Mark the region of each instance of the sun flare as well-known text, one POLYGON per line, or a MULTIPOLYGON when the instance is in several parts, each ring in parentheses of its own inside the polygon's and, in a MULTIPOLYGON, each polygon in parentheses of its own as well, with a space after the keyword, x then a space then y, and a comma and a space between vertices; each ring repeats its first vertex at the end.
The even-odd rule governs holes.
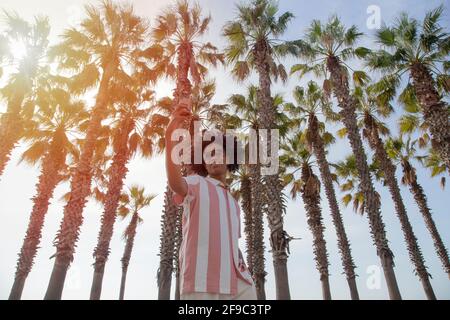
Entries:
POLYGON ((25 57, 27 53, 27 48, 25 43, 23 42, 25 41, 18 40, 10 42, 10 46, 9 44, 11 54, 12 54, 15 59, 19 60, 25 57))

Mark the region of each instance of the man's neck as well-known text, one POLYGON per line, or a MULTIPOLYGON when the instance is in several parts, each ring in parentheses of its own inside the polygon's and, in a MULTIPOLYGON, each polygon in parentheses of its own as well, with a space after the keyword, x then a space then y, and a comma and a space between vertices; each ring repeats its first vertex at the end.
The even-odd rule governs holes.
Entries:
POLYGON ((210 177, 217 180, 221 182, 225 185, 226 185, 226 174, 222 175, 218 175, 218 176, 213 175, 209 175, 209 177, 210 177))

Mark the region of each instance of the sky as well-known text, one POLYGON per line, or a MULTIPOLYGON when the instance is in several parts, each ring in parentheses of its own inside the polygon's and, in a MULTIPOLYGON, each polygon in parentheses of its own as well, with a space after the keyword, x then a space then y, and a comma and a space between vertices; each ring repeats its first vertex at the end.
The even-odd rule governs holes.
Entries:
MULTIPOLYGON (((147 209, 142 210, 141 215, 144 220, 138 229, 133 253, 127 275, 126 299, 157 299, 157 287, 156 276, 159 263, 158 255, 163 193, 166 182, 163 158, 159 156, 150 160, 134 159, 130 162, 126 185, 137 183, 144 186, 148 192, 159 194, 147 209)), ((7 299, 13 282, 17 256, 26 230, 38 176, 39 169, 24 164, 16 165, 24 146, 15 149, 0 183, 0 299, 7 299)), ((299 38, 312 19, 324 19, 333 14, 340 16, 346 25, 356 24, 365 35, 360 44, 371 46, 375 30, 371 18, 374 12, 378 12, 382 22, 390 23, 400 11, 405 10, 412 16, 421 19, 426 11, 438 6, 443 1, 403 0, 313 1, 279 0, 280 12, 289 11, 296 15, 282 39, 290 40, 299 38)), ((288 268, 292 299, 322 299, 320 280, 313 257, 312 236, 307 224, 303 204, 298 200, 289 200, 284 220, 286 231, 292 236, 301 239, 291 241, 288 268)), ((352 209, 340 206, 356 266, 358 288, 362 299, 387 299, 388 295, 381 267, 370 237, 367 217, 355 214, 352 209)), ((90 200, 84 211, 84 221, 74 260, 68 272, 62 299, 89 299, 93 270, 92 253, 96 243, 102 207, 90 200)), ((22 299, 42 299, 46 290, 54 260, 49 258, 56 252, 52 243, 63 215, 63 202, 58 199, 70 189, 66 182, 58 186, 46 217, 41 244, 34 266, 27 280, 22 299)), ((390 245, 395 257, 395 270, 400 290, 404 299, 425 299, 425 294, 410 262, 399 223, 389 193, 377 182, 375 186, 381 197, 382 212, 390 245)), ((29 19, 38 14, 48 15, 52 26, 51 40, 54 44, 64 28, 79 21, 83 14, 83 5, 98 1, 74 0, 63 1, 43 0, 33 2, 22 0, 1 0, 0 9, 15 10, 24 18, 29 19)), ((432 278, 431 283, 438 299, 450 299, 450 282, 435 252, 432 240, 412 196, 406 187, 400 186, 409 216, 432 278)), ((450 232, 449 189, 441 190, 438 179, 430 179, 430 172, 418 168, 418 179, 424 188, 436 223, 446 246, 450 247, 450 232)), ((325 197, 322 193, 322 206, 330 268, 330 284, 333 299, 349 299, 350 295, 340 261, 335 234, 325 197)), ((118 220, 111 244, 111 253, 106 266, 102 295, 102 299, 118 299, 121 271, 120 260, 125 246, 121 236, 128 222, 118 220)), ((200 0, 200 4, 212 17, 210 30, 205 39, 223 49, 225 42, 221 35, 222 26, 235 16, 234 1, 214 0, 200 0)), ((256 81, 252 76, 245 84, 236 84, 225 67, 211 71, 211 77, 216 79, 217 91, 212 103, 224 103, 229 95, 235 93, 244 93, 247 86, 256 81)), ((137 13, 152 20, 169 2, 161 0, 132 1, 137 13)), ((275 287, 272 261, 266 227, 266 269, 268 273, 266 287, 268 299, 275 299, 275 287)), ((290 100, 293 86, 304 85, 306 80, 300 80, 294 76, 285 84, 274 84, 273 93, 282 93, 286 100, 290 100)), ((329 161, 342 160, 351 151, 346 140, 339 140, 329 151, 329 161)), ((164 82, 155 88, 158 98, 171 93, 174 83, 164 82)), ((442 23, 449 30, 450 7, 446 6, 442 23)), ((393 131, 400 114, 398 110, 388 124, 393 131)), ((296 61, 288 58, 286 64, 288 68, 296 61)), ((0 111, 4 109, 4 102, 0 101, 0 111)), ((331 127, 332 132, 340 127, 331 127)))

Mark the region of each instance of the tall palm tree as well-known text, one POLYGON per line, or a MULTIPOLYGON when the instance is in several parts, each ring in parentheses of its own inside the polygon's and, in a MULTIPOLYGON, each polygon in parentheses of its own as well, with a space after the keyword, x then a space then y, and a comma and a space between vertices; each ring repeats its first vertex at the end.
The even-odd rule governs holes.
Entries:
POLYGON ((144 220, 140 216, 140 211, 149 206, 151 202, 157 195, 151 194, 146 194, 143 187, 136 185, 132 185, 127 192, 122 195, 119 208, 118 209, 118 214, 123 218, 131 215, 131 219, 123 235, 123 237, 126 243, 123 255, 121 260, 122 264, 122 273, 120 289, 119 300, 123 300, 125 291, 126 279, 128 269, 134 244, 134 241, 138 224, 144 220))
MULTIPOLYGON (((101 220, 101 227, 98 237, 98 242, 93 254, 95 259, 94 270, 90 299, 95 300, 100 299, 103 278, 105 266, 109 253, 109 248, 121 193, 128 170, 127 166, 130 159, 139 151, 143 157, 149 158, 154 154, 160 152, 163 145, 164 128, 158 127, 160 121, 154 121, 154 93, 144 85, 140 85, 139 81, 134 81, 134 85, 126 86, 122 83, 112 83, 113 101, 117 109, 117 115, 111 125, 111 142, 113 149, 113 156, 107 183, 107 190, 103 201, 104 211, 101 220)), ((131 77, 139 80, 139 75, 135 74, 131 77)))
POLYGON ((449 92, 448 57, 450 50, 450 36, 443 28, 440 23, 444 7, 440 6, 435 9, 427 12, 422 22, 410 17, 405 13, 400 14, 391 27, 384 26, 376 32, 376 39, 383 48, 369 55, 366 63, 375 70, 380 70, 386 74, 380 81, 379 87, 382 99, 391 99, 396 93, 396 87, 400 87, 402 75, 408 73, 412 82, 411 86, 419 103, 426 123, 431 134, 432 146, 441 157, 450 173, 450 127, 448 105, 439 92, 439 86, 443 87, 445 93, 449 92))
POLYGON ((375 99, 371 96, 370 90, 365 91, 362 87, 355 88, 355 96, 358 101, 358 105, 362 115, 363 136, 367 139, 369 145, 374 152, 374 157, 379 165, 384 177, 384 181, 388 188, 395 206, 395 211, 399 219, 407 247, 410 259, 421 282, 428 299, 436 300, 436 297, 430 282, 429 276, 422 253, 408 216, 400 191, 399 185, 396 176, 396 168, 387 153, 381 136, 389 134, 389 130, 382 122, 380 118, 388 116, 392 110, 391 104, 383 105, 377 104, 375 99))
POLYGON ((9 299, 16 300, 21 298, 26 279, 32 268, 39 246, 46 214, 56 186, 66 177, 68 159, 73 162, 78 156, 78 149, 74 143, 79 135, 78 131, 82 125, 88 121, 88 115, 82 102, 75 100, 62 88, 53 87, 46 90, 47 94, 45 101, 46 105, 41 105, 38 112, 34 114, 32 125, 27 127, 23 133, 23 139, 30 143, 28 149, 22 154, 21 161, 25 161, 31 164, 36 164, 40 162, 41 171, 36 188, 36 194, 32 199, 33 205, 28 226, 22 247, 19 254, 14 282, 9 299))
MULTIPOLYGON (((181 239, 179 239, 180 232, 179 234, 177 227, 181 222, 180 207, 176 206, 172 199, 172 192, 167 184, 164 194, 164 204, 161 219, 160 248, 159 247, 160 265, 157 272, 158 294, 158 300, 169 300, 172 280, 172 274, 175 272, 176 279, 178 279, 178 259, 177 244, 181 244, 181 239)), ((174 105, 171 98, 165 97, 156 102, 159 107, 161 116, 159 118, 155 117, 155 121, 160 123, 160 126, 166 127, 169 121, 168 119, 173 111, 174 105)))
POLYGON ((0 97, 6 99, 7 103, 7 111, 0 116, 0 139, 2 142, 0 146, 0 176, 2 175, 6 165, 10 158, 11 153, 23 133, 27 121, 33 113, 34 106, 32 101, 39 92, 38 83, 49 76, 49 63, 45 60, 48 49, 48 39, 50 28, 48 18, 43 16, 36 16, 33 23, 30 23, 18 16, 18 13, 9 13, 4 11, 3 17, 5 22, 5 32, 1 39, 2 43, 0 46, 0 62, 4 59, 8 67, 13 68, 5 84, 0 90, 0 97), (13 51, 16 44, 24 48, 25 54, 22 56, 13 51))
MULTIPOLYGON (((266 299, 265 286, 266 277, 264 251, 265 253, 264 240, 263 213, 268 211, 266 189, 262 186, 261 165, 258 158, 257 163, 246 165, 246 174, 241 175, 241 189, 249 182, 249 186, 251 191, 251 199, 245 200, 242 197, 243 203, 251 202, 251 213, 247 211, 247 215, 251 217, 251 221, 252 229, 248 228, 250 233, 246 233, 249 242, 251 238, 251 255, 247 257, 251 263, 249 263, 255 283, 258 299, 262 300, 266 299), (247 181, 246 175, 250 180, 247 181)), ((226 127, 230 129, 239 128, 244 132, 250 129, 254 130, 257 140, 259 140, 259 127, 258 110, 260 105, 258 102, 258 88, 252 85, 248 87, 245 95, 237 94, 231 95, 228 100, 232 112, 221 115, 226 127)), ((273 104, 276 111, 276 122, 281 130, 281 136, 285 137, 287 130, 288 117, 282 111, 280 107, 285 103, 281 95, 278 94, 273 97, 273 104)), ((247 154, 249 145, 250 141, 247 141, 247 154)), ((257 151, 259 158, 259 148, 257 151)), ((253 138, 249 135, 248 139, 253 138)))
MULTIPOLYGON (((280 78, 284 81, 288 78, 284 67, 278 60, 289 53, 295 52, 295 47, 280 39, 293 17, 292 13, 286 12, 278 16, 278 7, 276 3, 270 0, 253 0, 246 4, 237 5, 238 13, 234 20, 227 23, 224 28, 224 34, 228 42, 225 52, 227 63, 233 66, 232 73, 238 81, 242 81, 248 77, 253 69, 258 75, 259 80, 258 91, 258 114, 259 128, 268 130, 267 139, 267 152, 271 154, 271 140, 272 134, 271 129, 277 129, 275 111, 271 94, 271 81, 280 78)), ((276 282, 276 292, 277 299, 290 299, 287 266, 287 255, 288 238, 283 226, 283 218, 284 208, 282 196, 282 185, 278 174, 271 174, 263 177, 264 186, 266 189, 268 210, 267 216, 271 233, 270 240, 272 251, 276 282)))
MULTIPOLYGON (((152 40, 159 45, 154 47, 162 54, 163 58, 158 66, 166 73, 167 77, 175 79, 176 85, 173 94, 172 107, 177 105, 179 100, 183 98, 191 98, 192 88, 191 78, 198 86, 207 72, 206 64, 216 66, 218 62, 223 62, 223 55, 219 53, 216 47, 209 42, 203 43, 198 40, 207 32, 211 20, 210 16, 203 17, 199 3, 191 4, 185 0, 178 0, 175 5, 167 7, 163 13, 157 17, 157 24, 152 30, 152 40)), ((158 273, 159 299, 169 299, 171 283, 173 253, 170 248, 175 241, 176 233, 174 228, 169 230, 171 231, 163 234, 162 242, 166 243, 168 247, 164 249, 165 253, 161 257, 161 265, 158 273)), ((163 228, 167 230, 176 226, 177 210, 172 201, 172 191, 166 187, 164 204, 163 228)))
POLYGON ((62 42, 53 51, 53 55, 57 57, 63 67, 78 72, 70 80, 71 90, 83 92, 90 87, 94 87, 99 83, 94 107, 92 108, 90 121, 82 148, 80 158, 71 181, 69 202, 65 206, 63 219, 55 241, 56 250, 54 267, 44 299, 60 299, 62 294, 67 270, 72 260, 83 219, 82 213, 89 194, 92 177, 92 163, 93 155, 102 120, 107 116, 108 96, 110 92, 110 83, 112 79, 128 78, 127 70, 134 68, 143 73, 148 81, 156 80, 155 72, 147 67, 144 59, 153 59, 153 50, 144 49, 145 41, 148 27, 146 22, 135 14, 132 6, 117 5, 105 0, 99 7, 90 5, 86 6, 87 17, 81 22, 80 27, 67 29, 64 33, 62 42))
MULTIPOLYGON (((242 204, 246 223, 244 231, 247 239, 247 251, 248 265, 255 282, 258 300, 262 300, 266 299, 265 286, 266 277, 264 251, 265 253, 264 239, 263 214, 267 201, 261 179, 259 160, 257 163, 248 165, 248 174, 242 174, 240 178, 240 189, 242 196, 242 204)), ((242 130, 246 129, 241 125, 245 123, 252 129, 256 131, 256 135, 259 136, 258 132, 259 128, 258 123, 257 89, 254 85, 248 88, 247 96, 233 94, 229 99, 229 103, 233 107, 242 130)))
POLYGON ((214 45, 209 42, 203 43, 199 40, 208 30, 211 20, 210 16, 203 17, 201 6, 197 3, 192 4, 185 0, 177 0, 175 5, 167 7, 163 13, 156 18, 156 25, 152 30, 152 37, 154 42, 160 45, 158 47, 163 54, 163 58, 160 65, 165 71, 167 76, 176 80, 176 86, 173 93, 175 106, 181 98, 190 98, 192 89, 192 84, 190 78, 198 85, 201 81, 207 72, 206 63, 215 66, 220 62, 223 62, 223 56, 214 45))
POLYGON ((423 188, 419 183, 417 177, 416 170, 411 162, 415 159, 419 159, 416 154, 416 148, 417 140, 412 142, 410 138, 405 139, 401 137, 395 138, 391 138, 386 141, 386 147, 389 155, 395 162, 400 164, 403 172, 402 183, 408 186, 419 208, 419 210, 423 217, 426 226, 433 240, 434 246, 443 266, 444 270, 450 278, 450 262, 448 252, 434 221, 431 210, 428 204, 427 198, 423 188))
POLYGON ((293 92, 294 99, 297 105, 290 103, 286 104, 285 108, 292 117, 300 123, 307 122, 306 134, 305 134, 307 146, 310 147, 317 161, 321 177, 321 180, 325 188, 325 192, 328 202, 333 223, 336 231, 341 259, 344 271, 346 275, 352 300, 358 300, 359 296, 355 278, 356 278, 355 266, 351 252, 350 244, 347 236, 339 207, 333 183, 334 178, 330 170, 330 166, 326 154, 326 146, 334 141, 334 137, 329 132, 325 132, 325 124, 319 121, 318 116, 322 113, 326 120, 336 120, 336 116, 330 109, 330 107, 317 83, 310 81, 305 88, 300 87, 296 87, 293 92))
MULTIPOLYGON (((320 76, 326 76, 323 89, 327 92, 333 92, 338 104, 342 121, 347 131, 350 144, 356 159, 357 168, 361 181, 361 189, 366 199, 365 203, 369 221, 371 235, 383 268, 389 293, 391 299, 401 299, 401 295, 399 290, 394 271, 393 254, 389 246, 380 210, 380 203, 377 198, 369 170, 367 159, 358 127, 356 113, 356 100, 350 93, 349 74, 347 60, 352 57, 361 57, 366 56, 369 50, 363 47, 355 48, 355 44, 361 35, 355 25, 347 29, 336 16, 332 16, 325 25, 316 19, 311 24, 304 38, 295 42, 300 55, 308 64, 299 64, 292 67, 291 72, 299 71, 302 75, 311 71, 320 76)), ((365 83, 369 78, 362 71, 354 71, 353 76, 354 82, 358 85, 365 83)))
POLYGON ((227 184, 230 186, 232 195, 237 199, 241 200, 244 219, 244 229, 246 246, 247 260, 247 264, 250 274, 254 275, 253 259, 254 255, 254 232, 252 195, 251 182, 248 165, 241 165, 238 171, 233 173, 228 178, 227 184))
POLYGON ((283 153, 280 160, 287 169, 286 175, 284 180, 286 184, 292 184, 291 191, 291 197, 295 200, 300 192, 304 203, 308 226, 312 233, 313 237, 313 249, 316 263, 316 267, 320 275, 322 286, 323 300, 331 300, 331 294, 329 282, 328 257, 324 235, 325 227, 322 220, 322 214, 320 204, 320 181, 314 173, 312 168, 311 155, 304 147, 304 140, 302 132, 296 132, 292 138, 288 139, 288 143, 282 145, 283 153), (296 171, 300 171, 300 177, 296 177, 296 171), (293 171, 288 170, 293 167, 293 171))
MULTIPOLYGON (((166 186, 163 209, 161 217, 161 228, 159 253, 160 259, 160 263, 157 275, 158 289, 158 300, 169 300, 172 280, 172 274, 174 273, 177 280, 179 276, 178 262, 179 246, 181 243, 179 225, 181 221, 181 209, 171 200, 170 196, 172 193, 168 186, 166 186)), ((176 286, 180 284, 177 282, 176 286)))

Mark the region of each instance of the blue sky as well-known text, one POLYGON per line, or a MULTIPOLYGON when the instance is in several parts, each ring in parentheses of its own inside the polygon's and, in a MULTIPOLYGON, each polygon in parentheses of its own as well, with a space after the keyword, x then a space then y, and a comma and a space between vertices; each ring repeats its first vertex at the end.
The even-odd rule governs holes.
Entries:
MULTIPOLYGON (((149 161, 135 159, 130 163, 127 184, 138 183, 145 186, 147 191, 159 194, 151 206, 142 212, 144 223, 139 227, 127 280, 126 299, 157 299, 156 274, 159 261, 158 253, 163 190, 165 185, 165 172, 162 157, 157 157, 149 161)), ((39 170, 26 165, 16 165, 23 147, 19 147, 13 152, 13 157, 0 181, 0 212, 2 219, 0 226, 0 299, 6 299, 12 284, 16 260, 27 225, 39 170)), ((371 45, 374 31, 367 28, 366 23, 369 16, 366 9, 372 5, 379 6, 382 21, 389 23, 401 10, 406 10, 410 15, 421 19, 426 11, 440 5, 442 1, 399 0, 395 1, 328 1, 320 0, 312 1, 280 0, 280 12, 288 10, 294 13, 295 17, 283 39, 298 39, 312 19, 325 19, 332 14, 338 14, 346 25, 356 24, 366 35, 360 44, 371 45)), ((302 239, 291 242, 291 253, 288 263, 292 299, 321 299, 321 288, 312 253, 312 237, 307 225, 303 204, 299 201, 289 201, 285 221, 285 229, 291 235, 302 239)), ((387 299, 388 295, 378 259, 370 238, 367 218, 354 214, 350 208, 341 208, 358 273, 357 284, 362 299, 387 299)), ((84 212, 84 222, 74 261, 67 278, 63 299, 88 299, 92 277, 92 252, 96 242, 102 208, 90 201, 84 212)), ((386 189, 375 185, 382 198, 382 213, 391 247, 395 255, 395 269, 402 296, 407 299, 423 299, 425 295, 410 263, 400 227, 390 196, 386 189)), ((53 263, 49 258, 54 252, 52 241, 61 221, 63 203, 57 200, 68 191, 68 184, 62 184, 57 189, 46 219, 41 246, 33 269, 27 281, 23 295, 23 299, 41 299, 45 293, 53 263)), ((56 41, 63 28, 79 19, 83 4, 96 1, 68 1, 42 0, 35 2, 20 0, 3 0, 0 7, 19 12, 25 19, 37 14, 48 14, 52 27, 52 42, 56 41)), ((438 298, 450 299, 450 283, 433 248, 433 243, 415 203, 407 188, 400 187, 413 226, 432 278, 431 282, 438 298)), ((450 235, 449 191, 440 189, 438 179, 432 180, 428 171, 418 168, 418 178, 425 190, 437 224, 445 244, 449 247, 450 235)), ((325 195, 321 195, 325 227, 325 235, 330 258, 330 280, 333 299, 349 299, 349 293, 340 262, 335 233, 331 221, 325 195)), ((124 245, 120 237, 128 221, 118 221, 111 246, 111 254, 106 269, 102 298, 117 299, 119 291, 121 267, 120 260, 124 245)), ((225 21, 232 20, 236 10, 232 1, 202 0, 200 2, 206 13, 211 13, 213 20, 206 39, 223 49, 224 41, 220 34, 225 21)), ((223 67, 211 71, 211 77, 216 78, 218 91, 212 103, 223 103, 231 93, 244 93, 246 86, 255 81, 254 76, 244 85, 235 83, 223 67)), ((148 1, 140 0, 133 2, 138 13, 151 19, 169 2, 158 0, 148 1)), ((268 273, 266 289, 268 298, 275 298, 272 262, 269 245, 266 240, 266 264, 268 273)), ((338 161, 351 151, 345 140, 340 140, 329 152, 330 161, 338 161)), ((306 83, 292 77, 287 85, 275 84, 273 93, 282 93, 288 101, 293 87, 306 83)), ((173 84, 165 82, 156 87, 158 97, 171 93, 173 84)), ((395 122, 402 112, 398 110, 388 124, 395 133, 395 122)), ((449 8, 445 9, 443 23, 449 31, 449 8)), ((286 61, 287 67, 296 61, 290 59, 286 61)), ((4 111, 4 104, 0 101, 0 111, 4 111)))

